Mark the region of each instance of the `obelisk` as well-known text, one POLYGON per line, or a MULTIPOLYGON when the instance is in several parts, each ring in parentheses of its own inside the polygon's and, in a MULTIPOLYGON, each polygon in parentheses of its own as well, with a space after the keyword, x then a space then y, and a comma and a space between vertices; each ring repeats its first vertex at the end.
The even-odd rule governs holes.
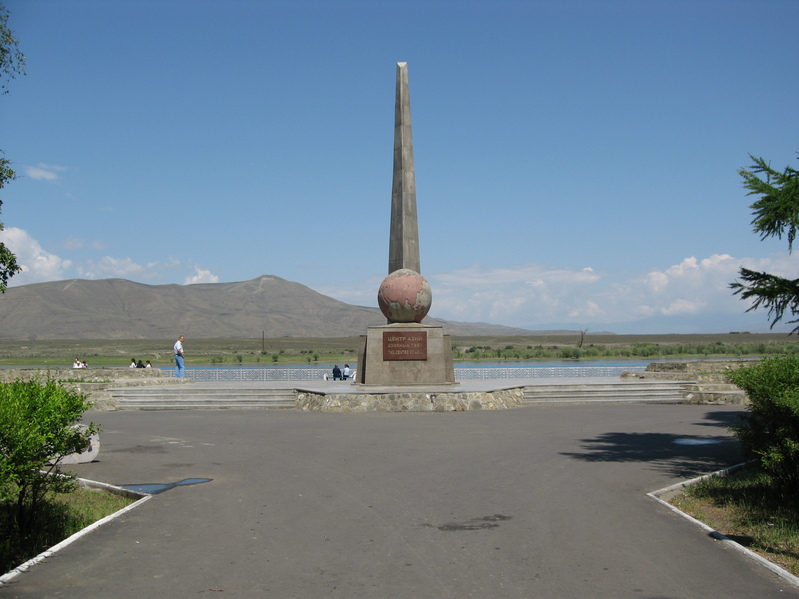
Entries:
POLYGON ((390 228, 388 276, 382 281, 378 294, 378 306, 389 324, 382 326, 370 326, 363 337, 359 353, 356 383, 361 385, 404 386, 411 385, 454 386, 455 382, 450 335, 443 335, 443 325, 421 324, 432 304, 432 292, 427 281, 420 273, 420 264, 413 151, 407 62, 398 62, 396 66, 396 83, 392 194, 390 228))
POLYGON ((398 62, 396 66, 396 83, 392 194, 388 274, 401 269, 406 269, 420 273, 420 259, 418 233, 415 178, 411 123, 410 100, 407 62, 398 62))

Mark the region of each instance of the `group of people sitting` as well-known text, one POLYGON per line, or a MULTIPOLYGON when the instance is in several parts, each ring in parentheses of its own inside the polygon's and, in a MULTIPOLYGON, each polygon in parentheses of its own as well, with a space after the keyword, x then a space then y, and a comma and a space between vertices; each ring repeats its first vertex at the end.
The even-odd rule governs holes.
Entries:
MULTIPOLYGON (((334 365, 332 372, 332 380, 347 380, 354 376, 354 371, 351 371, 349 365, 346 363, 343 370, 338 367, 338 365, 334 365)), ((329 377, 325 374, 325 381, 329 377)))
POLYGON ((140 360, 137 362, 135 358, 132 358, 131 363, 128 368, 151 368, 152 366, 150 361, 148 359, 145 364, 140 360))
POLYGON ((82 362, 76 357, 74 362, 72 366, 73 369, 88 368, 88 363, 85 361, 82 362))

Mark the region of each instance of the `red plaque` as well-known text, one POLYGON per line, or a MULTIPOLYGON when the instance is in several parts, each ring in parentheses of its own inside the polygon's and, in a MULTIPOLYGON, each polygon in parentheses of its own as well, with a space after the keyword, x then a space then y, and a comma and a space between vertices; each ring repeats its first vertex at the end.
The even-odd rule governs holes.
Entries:
POLYGON ((427 360, 427 331, 422 331, 389 332, 383 331, 383 361, 398 360, 427 360))

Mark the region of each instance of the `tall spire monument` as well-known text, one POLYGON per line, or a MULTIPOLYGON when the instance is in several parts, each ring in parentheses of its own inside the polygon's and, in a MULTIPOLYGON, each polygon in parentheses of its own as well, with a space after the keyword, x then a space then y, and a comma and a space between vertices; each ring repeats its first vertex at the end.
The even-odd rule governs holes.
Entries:
POLYGON ((420 265, 416 199, 416 193, 408 77, 408 69, 406 61, 396 64, 396 88, 394 134, 393 174, 388 274, 401 269, 406 269, 420 273, 420 265))
POLYGON ((357 371, 357 383, 365 385, 455 385, 450 336, 444 335, 442 326, 421 324, 432 304, 432 292, 426 279, 421 275, 416 203, 416 194, 407 63, 399 62, 396 69, 396 85, 392 191, 388 275, 381 284, 378 294, 378 305, 390 324, 368 328, 367 336, 363 336, 357 371))

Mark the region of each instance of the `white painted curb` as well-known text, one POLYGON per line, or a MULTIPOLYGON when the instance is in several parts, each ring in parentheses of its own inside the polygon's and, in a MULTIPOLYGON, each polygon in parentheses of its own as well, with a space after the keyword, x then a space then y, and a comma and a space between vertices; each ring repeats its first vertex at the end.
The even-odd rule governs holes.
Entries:
POLYGON ((773 563, 715 530, 709 526, 682 511, 660 498, 661 495, 687 487, 709 478, 725 475, 749 466, 752 462, 746 462, 726 469, 669 486, 659 490, 647 493, 647 495, 673 512, 692 522, 701 529, 707 532, 715 539, 723 543, 728 547, 746 556, 794 586, 799 587, 799 578, 781 567, 773 563))
POLYGON ((0 588, 45 559, 53 555, 85 535, 151 499, 152 495, 138 493, 124 488, 86 479, 77 478, 77 482, 82 487, 103 489, 112 493, 129 497, 140 497, 137 501, 97 521, 17 567, 0 577, 0 588))

